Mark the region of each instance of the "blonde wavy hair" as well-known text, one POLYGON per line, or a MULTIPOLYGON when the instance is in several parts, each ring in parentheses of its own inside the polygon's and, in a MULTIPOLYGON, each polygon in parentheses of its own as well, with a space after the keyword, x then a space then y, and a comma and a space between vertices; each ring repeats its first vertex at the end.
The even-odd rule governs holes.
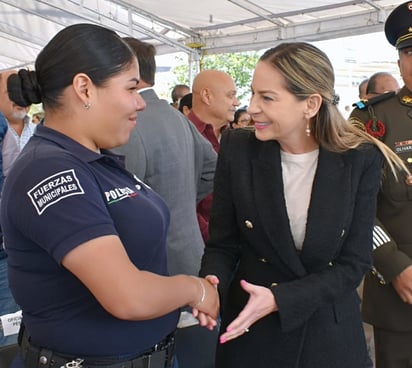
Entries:
POLYGON ((322 98, 322 104, 317 114, 311 120, 311 131, 319 145, 332 152, 344 152, 351 149, 356 149, 361 145, 367 143, 376 145, 384 156, 392 172, 396 178, 399 171, 410 175, 409 171, 402 160, 387 146, 344 118, 337 106, 339 99, 334 90, 335 80, 333 66, 325 53, 313 45, 303 42, 295 42, 291 43, 282 43, 275 47, 268 50, 261 56, 260 61, 267 62, 283 75, 286 82, 286 88, 300 100, 304 100, 314 93, 320 94, 322 98))

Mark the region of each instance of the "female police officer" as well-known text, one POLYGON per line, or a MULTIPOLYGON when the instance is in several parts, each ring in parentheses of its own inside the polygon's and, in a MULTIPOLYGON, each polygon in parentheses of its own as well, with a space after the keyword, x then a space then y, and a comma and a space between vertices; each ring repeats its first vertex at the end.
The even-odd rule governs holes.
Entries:
POLYGON ((68 363, 85 367, 111 367, 115 366, 164 368, 172 365, 171 335, 176 327, 180 306, 189 305, 207 313, 208 317, 201 320, 201 324, 213 329, 218 309, 216 288, 204 280, 184 275, 167 277, 165 245, 169 216, 165 203, 149 188, 122 168, 118 158, 105 150, 125 143, 135 123, 137 114, 146 105, 135 89, 139 78, 138 63, 132 51, 114 32, 96 25, 78 24, 62 29, 42 51, 36 60, 35 71, 22 70, 8 81, 9 97, 21 106, 44 102, 45 118, 15 164, 4 186, 2 205, 2 221, 9 264, 10 286, 17 302, 22 308, 26 331, 21 342, 23 359, 26 367, 59 367, 68 363))

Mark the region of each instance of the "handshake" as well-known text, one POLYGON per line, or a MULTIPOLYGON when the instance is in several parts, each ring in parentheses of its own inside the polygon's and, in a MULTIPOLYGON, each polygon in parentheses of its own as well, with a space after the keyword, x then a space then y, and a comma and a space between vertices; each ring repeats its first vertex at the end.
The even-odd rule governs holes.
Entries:
POLYGON ((198 285, 197 298, 191 303, 188 304, 192 309, 192 313, 194 317, 198 319, 200 325, 207 328, 211 330, 217 325, 217 321, 219 314, 220 303, 219 300, 219 295, 217 290, 217 286, 219 283, 219 279, 213 275, 209 275, 204 278, 198 278, 193 276, 189 276, 197 281, 198 285))
MULTIPOLYGON (((271 289, 263 286, 250 283, 244 280, 240 280, 240 286, 249 296, 248 301, 239 314, 226 328, 222 335, 219 338, 220 343, 223 344, 229 341, 237 338, 248 332, 250 328, 255 322, 274 312, 278 311, 278 307, 273 293, 271 289)), ((217 320, 220 306, 219 299, 219 295, 217 291, 217 287, 219 280, 215 275, 207 275, 205 279, 195 278, 199 284, 198 297, 193 303, 189 304, 192 308, 193 316, 199 320, 200 325, 212 330, 217 324, 217 320)), ((272 285, 277 286, 274 282, 272 285)))

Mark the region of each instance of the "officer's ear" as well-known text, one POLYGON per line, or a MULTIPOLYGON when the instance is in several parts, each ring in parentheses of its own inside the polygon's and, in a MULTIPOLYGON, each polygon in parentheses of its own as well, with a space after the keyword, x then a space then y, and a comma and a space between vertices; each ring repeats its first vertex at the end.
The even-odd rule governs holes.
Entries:
POLYGON ((78 73, 73 77, 73 81, 72 83, 75 93, 79 99, 80 99, 84 106, 88 105, 90 103, 92 92, 94 88, 94 84, 93 83, 87 74, 83 73, 78 73))
POLYGON ((312 94, 306 99, 306 103, 305 114, 307 118, 311 118, 315 116, 318 112, 322 103, 322 97, 318 94, 312 94))

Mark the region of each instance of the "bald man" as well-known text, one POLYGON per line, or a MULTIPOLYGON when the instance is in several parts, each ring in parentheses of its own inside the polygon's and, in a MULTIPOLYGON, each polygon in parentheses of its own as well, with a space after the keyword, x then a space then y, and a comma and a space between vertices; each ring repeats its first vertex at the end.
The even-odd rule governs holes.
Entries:
MULTIPOLYGON (((233 121, 235 112, 239 102, 236 96, 237 93, 235 84, 233 80, 227 73, 216 70, 204 70, 195 77, 192 88, 192 109, 188 116, 189 120, 192 121, 199 131, 212 145, 215 151, 218 152, 220 147, 219 143, 222 130, 226 128, 231 121, 233 121)), ((198 221, 204 242, 208 240, 208 230, 209 218, 212 201, 212 193, 198 204, 197 210, 198 221)))
POLYGON ((227 73, 216 70, 204 70, 195 77, 192 88, 192 109, 189 118, 197 127, 202 134, 212 143, 216 151, 218 151, 221 130, 225 127, 234 119, 234 115, 239 102, 236 96, 237 91, 234 81, 227 73), (215 134, 208 134, 213 132, 215 134))
POLYGON ((366 98, 369 99, 383 93, 390 91, 395 91, 397 92, 400 88, 399 84, 396 78, 391 74, 387 72, 377 72, 370 77, 367 85, 366 92, 366 98))

